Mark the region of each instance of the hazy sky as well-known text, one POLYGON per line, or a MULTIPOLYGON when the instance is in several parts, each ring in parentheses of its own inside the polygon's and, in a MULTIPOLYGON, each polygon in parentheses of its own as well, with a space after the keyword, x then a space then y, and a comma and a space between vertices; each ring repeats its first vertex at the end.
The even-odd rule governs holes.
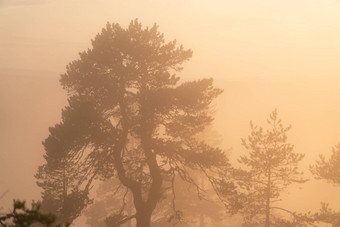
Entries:
MULTIPOLYGON (((262 125, 271 111, 276 107, 285 124, 292 124, 293 128, 288 135, 290 142, 294 144, 297 152, 306 153, 306 158, 302 165, 308 175, 308 165, 314 162, 319 153, 330 154, 332 146, 340 141, 340 2, 336 0, 210 0, 42 0, 0 0, 0 100, 3 105, 0 108, 0 193, 8 188, 7 203, 13 198, 39 199, 39 191, 33 179, 37 166, 41 161, 43 152, 41 142, 48 134, 48 128, 59 121, 61 108, 66 103, 64 94, 59 87, 58 80, 59 74, 64 72, 66 64, 78 57, 78 52, 90 47, 90 41, 108 21, 118 23, 125 27, 133 19, 138 18, 144 25, 151 26, 156 22, 167 40, 177 39, 184 47, 193 49, 194 53, 193 58, 187 63, 181 75, 188 79, 207 77, 215 77, 216 86, 224 88, 224 94, 216 101, 216 129, 223 137, 222 148, 232 148, 231 158, 236 158, 245 151, 240 145, 240 138, 248 136, 249 130, 249 120, 262 125)), ((301 201, 289 204, 297 209, 301 209, 318 206, 320 201, 332 201, 331 206, 336 207, 340 210, 340 188, 334 188, 320 181, 311 181, 295 193, 286 197, 288 201, 301 201), (324 193, 313 194, 315 188, 324 193)))
POLYGON ((117 22, 125 26, 134 18, 139 18, 144 25, 151 25, 156 22, 169 40, 176 38, 186 47, 194 49, 194 56, 187 69, 191 74, 208 75, 216 77, 251 76, 316 76, 339 75, 340 70, 338 66, 340 55, 340 2, 336 0, 290 0, 282 1, 260 0, 221 0, 217 1, 191 0, 100 0, 96 1, 86 0, 0 0, 0 44, 1 52, 0 67, 55 70, 59 72, 64 70, 66 64, 77 56, 78 52, 88 47, 91 39, 108 21, 117 22), (200 69, 196 70, 198 64, 200 69))

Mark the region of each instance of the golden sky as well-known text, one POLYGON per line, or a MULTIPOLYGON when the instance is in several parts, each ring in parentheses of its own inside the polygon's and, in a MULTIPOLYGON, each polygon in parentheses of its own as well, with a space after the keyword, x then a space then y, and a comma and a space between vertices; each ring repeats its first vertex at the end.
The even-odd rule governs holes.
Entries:
MULTIPOLYGON (((167 40, 177 39, 184 47, 193 49, 194 53, 193 58, 185 64, 181 76, 187 79, 214 77, 216 86, 224 88, 224 93, 216 102, 216 129, 224 139, 221 145, 225 149, 232 148, 231 158, 235 158, 244 151, 240 145, 240 138, 248 136, 249 130, 249 121, 259 124, 263 124, 271 111, 276 107, 284 123, 292 124, 293 128, 288 135, 289 141, 294 144, 297 152, 306 153, 306 158, 302 165, 308 174, 308 165, 314 162, 319 153, 330 154, 332 146, 340 141, 340 0, 210 0, 7 0, 0 0, 0 101, 5 104, 0 108, 0 115, 4 116, 0 122, 1 132, 0 144, 4 144, 4 149, 0 150, 0 186, 10 190, 9 201, 14 197, 37 198, 40 190, 35 186, 33 176, 43 153, 41 142, 47 135, 47 128, 59 121, 61 108, 66 102, 57 82, 60 73, 64 72, 66 64, 78 57, 78 52, 90 47, 90 41, 108 21, 118 23, 125 27, 133 19, 138 18, 145 26, 151 26, 156 22, 167 40), (17 189, 17 180, 21 180, 29 192, 23 193, 17 189), (14 168, 9 161, 16 161, 19 168, 14 168), (6 179, 9 171, 14 178, 6 179), (23 142, 18 144, 18 135, 23 142)), ((311 181, 291 195, 287 197, 287 201, 302 200, 293 205, 297 210, 306 207, 317 207, 321 201, 333 201, 330 206, 340 208, 340 188, 334 188, 321 181, 311 181), (322 192, 315 196, 315 188, 322 192)))
POLYGON ((1 0, 0 29, 1 53, 7 53, 0 58, 0 67, 40 69, 63 71, 66 64, 71 60, 77 57, 77 53, 89 46, 89 41, 104 26, 107 21, 120 23, 125 27, 133 18, 139 18, 142 23, 149 26, 156 22, 169 40, 176 38, 187 47, 194 49, 194 56, 188 68, 190 74, 199 74, 203 76, 225 77, 256 76, 316 76, 339 75, 338 61, 340 57, 340 2, 336 0, 295 0, 279 1, 263 0, 259 1, 253 0, 218 0, 213 1, 197 0, 127 0, 100 0, 96 1, 82 0, 1 0), (197 64, 200 64, 200 70, 195 70, 197 64))

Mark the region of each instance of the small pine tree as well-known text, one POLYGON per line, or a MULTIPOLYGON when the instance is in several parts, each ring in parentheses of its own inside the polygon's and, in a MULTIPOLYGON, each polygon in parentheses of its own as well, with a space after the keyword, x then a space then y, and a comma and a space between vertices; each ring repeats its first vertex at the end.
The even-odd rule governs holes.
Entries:
POLYGON ((271 209, 278 209, 285 210, 278 207, 273 207, 272 204, 277 201, 282 191, 289 185, 293 183, 302 183, 306 181, 302 177, 302 173, 298 169, 298 164, 305 155, 293 152, 294 145, 287 143, 287 133, 292 126, 284 127, 281 121, 277 116, 276 108, 271 114, 267 122, 270 126, 270 130, 265 130, 261 127, 255 126, 251 123, 251 133, 247 139, 242 139, 242 145, 249 151, 248 155, 241 156, 239 161, 245 168, 238 171, 238 176, 239 182, 244 191, 243 210, 245 217, 245 226, 270 226, 275 222, 270 220, 271 209))
POLYGON ((320 154, 319 160, 316 161, 316 164, 311 166, 310 168, 311 172, 315 175, 317 179, 324 179, 331 183, 335 185, 340 185, 340 143, 332 149, 332 154, 329 160, 326 160, 324 156, 320 154))

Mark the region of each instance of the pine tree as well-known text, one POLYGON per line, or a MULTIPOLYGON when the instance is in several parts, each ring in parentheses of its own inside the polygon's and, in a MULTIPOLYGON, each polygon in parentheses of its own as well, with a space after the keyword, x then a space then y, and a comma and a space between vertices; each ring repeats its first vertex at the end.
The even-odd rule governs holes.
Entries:
MULTIPOLYGON (((45 190, 43 195, 54 194, 46 191, 50 184, 55 186, 59 198, 63 190, 63 170, 69 173, 66 180, 68 187, 67 191, 86 194, 93 180, 102 180, 115 178, 132 193, 136 214, 119 221, 120 223, 135 217, 138 227, 150 226, 151 215, 165 192, 171 191, 170 195, 174 196, 173 185, 177 176, 195 186, 199 194, 201 189, 190 174, 190 169, 203 170, 212 179, 210 172, 216 173, 227 165, 227 161, 222 151, 197 140, 194 136, 211 123, 213 119, 209 104, 223 91, 213 87, 211 78, 179 84, 179 77, 175 74, 182 69, 182 64, 191 57, 192 51, 177 45, 175 41, 165 42, 163 34, 159 33, 156 25, 150 28, 144 28, 136 19, 125 29, 117 24, 108 24, 92 41, 92 48, 80 53, 80 59, 68 64, 66 73, 61 76, 61 85, 69 92, 69 105, 63 112, 62 122, 50 130, 51 134, 45 143, 46 155, 46 167, 39 168, 39 178, 39 185, 45 190)), ((86 197, 82 196, 81 204, 86 206, 86 197)))
POLYGON ((276 209, 287 211, 285 209, 272 205, 277 201, 282 191, 289 185, 293 183, 302 183, 306 181, 302 177, 302 173, 298 169, 298 164, 305 155, 293 152, 293 145, 287 143, 287 133, 292 126, 284 127, 280 119, 278 119, 276 110, 274 110, 267 121, 271 129, 265 130, 261 127, 255 126, 251 123, 251 133, 247 139, 242 139, 242 144, 249 152, 248 154, 240 157, 239 162, 245 167, 241 170, 235 172, 243 191, 243 211, 245 215, 245 226, 273 226, 274 222, 271 218, 271 210, 276 209))
MULTIPOLYGON (((332 148, 332 153, 330 159, 326 160, 325 156, 321 155, 319 157, 315 164, 310 166, 310 169, 313 175, 318 179, 323 179, 335 186, 340 186, 340 143, 332 148)), ((340 212, 337 212, 329 208, 329 204, 323 202, 319 213, 317 213, 315 219, 318 221, 320 221, 333 224, 333 226, 340 226, 340 212)))
POLYGON ((310 169, 313 174, 319 179, 324 179, 333 184, 339 186, 340 184, 340 142, 339 144, 335 146, 332 150, 332 154, 328 161, 323 155, 320 155, 319 160, 317 160, 315 165, 310 166, 310 169))

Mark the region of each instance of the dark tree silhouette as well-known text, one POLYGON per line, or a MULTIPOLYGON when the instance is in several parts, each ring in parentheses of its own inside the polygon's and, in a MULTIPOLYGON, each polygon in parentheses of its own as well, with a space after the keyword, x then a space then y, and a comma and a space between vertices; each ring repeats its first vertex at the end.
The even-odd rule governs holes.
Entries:
POLYGON ((215 186, 219 181, 210 174, 218 177, 219 171, 229 165, 222 151, 197 140, 194 136, 211 123, 213 119, 210 104, 222 91, 213 87, 211 78, 179 84, 179 78, 175 74, 182 69, 181 65, 191 57, 192 51, 176 45, 176 41, 166 42, 155 24, 152 28, 145 28, 136 20, 131 22, 128 28, 124 29, 117 24, 108 24, 92 41, 92 48, 80 54, 80 59, 68 64, 66 73, 61 76, 61 84, 69 93, 69 105, 63 110, 61 123, 50 129, 50 135, 44 143, 46 152, 46 164, 40 167, 37 175, 38 183, 44 190, 44 200, 50 197, 59 201, 57 205, 59 210, 66 209, 77 212, 86 206, 88 199, 87 194, 93 180, 102 180, 116 177, 122 185, 132 193, 136 214, 117 221, 121 223, 134 217, 138 227, 150 226, 151 215, 163 195, 168 192, 175 197, 173 186, 176 176, 195 186, 198 194, 202 191, 188 169, 198 169, 204 172, 215 186), (70 194, 77 200, 78 208, 68 209, 64 203, 70 194))
POLYGON ((10 213, 2 215, 0 215, 0 225, 4 227, 22 227, 35 226, 39 223, 39 226, 46 226, 46 227, 50 226, 54 223, 55 219, 54 215, 49 213, 47 214, 43 214, 40 209, 42 204, 33 202, 32 205, 31 209, 26 208, 26 206, 25 201, 21 201, 15 200, 13 203, 13 209, 10 213))
POLYGON ((278 200, 282 191, 289 185, 293 183, 302 183, 306 181, 302 177, 302 172, 299 172, 297 165, 305 155, 293 152, 293 145, 287 143, 287 132, 291 127, 284 127, 277 116, 277 112, 275 109, 267 120, 270 130, 265 130, 261 127, 254 126, 251 122, 251 133, 247 139, 242 139, 242 145, 249 151, 249 155, 241 156, 239 162, 245 166, 244 170, 236 171, 236 176, 239 180, 243 193, 243 202, 245 217, 245 226, 266 226, 274 225, 274 221, 271 221, 271 210, 277 209, 294 214, 294 213, 277 206, 273 206, 273 203, 278 200))

